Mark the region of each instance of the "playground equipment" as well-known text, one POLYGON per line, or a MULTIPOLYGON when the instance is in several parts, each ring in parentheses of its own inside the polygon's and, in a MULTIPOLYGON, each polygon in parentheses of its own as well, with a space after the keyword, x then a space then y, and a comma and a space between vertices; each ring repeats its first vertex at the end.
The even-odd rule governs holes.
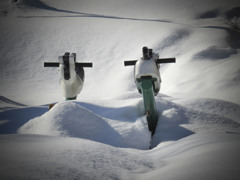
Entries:
POLYGON ((84 67, 93 67, 92 63, 82 63, 76 62, 76 53, 69 54, 71 53, 67 52, 62 56, 59 56, 59 62, 44 62, 44 67, 59 67, 60 71, 60 83, 59 81, 64 96, 66 101, 69 100, 74 100, 78 97, 76 96, 81 92, 84 82, 84 67))
POLYGON ((143 95, 144 106, 145 108, 145 112, 147 119, 149 129, 152 133, 152 136, 155 132, 156 126, 157 126, 158 118, 158 114, 155 101, 154 96, 156 96, 160 90, 161 81, 160 72, 159 73, 160 65, 158 64, 167 63, 175 63, 176 59, 174 58, 169 58, 159 59, 159 55, 154 53, 154 52, 146 46, 142 48, 143 56, 143 57, 138 60, 130 60, 124 61, 124 65, 127 66, 134 66, 134 79, 139 93, 143 95))

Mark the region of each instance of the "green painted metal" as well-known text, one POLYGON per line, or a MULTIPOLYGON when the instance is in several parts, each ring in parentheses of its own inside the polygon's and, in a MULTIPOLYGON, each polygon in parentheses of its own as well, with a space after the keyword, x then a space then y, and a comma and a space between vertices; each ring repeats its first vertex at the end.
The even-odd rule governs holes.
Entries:
POLYGON ((77 99, 77 95, 76 97, 68 98, 65 99, 65 101, 76 100, 77 99))
POLYGON ((157 126, 158 118, 158 113, 156 107, 155 98, 154 100, 154 95, 153 82, 157 80, 156 78, 142 78, 139 80, 141 84, 141 88, 143 96, 145 111, 147 118, 149 130, 152 132, 152 136, 155 132, 156 126, 157 126))

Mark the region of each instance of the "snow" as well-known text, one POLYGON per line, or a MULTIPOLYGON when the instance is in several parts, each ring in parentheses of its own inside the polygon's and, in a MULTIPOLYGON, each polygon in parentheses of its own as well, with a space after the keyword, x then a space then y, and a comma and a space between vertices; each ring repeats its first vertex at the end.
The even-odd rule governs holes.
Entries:
POLYGON ((44 136, 42 135, 3 135, 0 137, 1 147, 1 154, 5 154, 5 156, 0 156, 1 160, 1 178, 26 179, 119 179, 200 179, 239 179, 239 145, 239 135, 231 134, 197 134, 167 145, 160 146, 150 151, 135 151, 128 149, 117 148, 104 144, 78 138, 44 136))
POLYGON ((80 0, 1 0, 0 5, 0 120, 0 166, 2 179, 212 179, 239 179, 240 155, 240 83, 240 61, 239 0, 222 1, 210 0, 154 0, 144 1, 138 0, 126 1, 94 0, 88 1, 80 0), (160 69, 162 81, 160 93, 155 97, 159 120, 153 138, 148 130, 142 97, 137 91, 134 81, 133 67, 124 67, 124 60, 140 59, 142 46, 147 46, 160 54, 160 58, 176 57, 176 64, 162 64, 160 69), (59 72, 57 68, 44 68, 42 63, 58 61, 58 57, 67 51, 77 54, 77 62, 93 62, 93 68, 85 68, 85 83, 82 91, 76 101, 64 101, 59 84, 59 72), (49 103, 56 103, 52 109, 48 110, 49 103))
MULTIPOLYGON (((42 116, 31 120, 19 129, 18 133, 23 134, 41 134, 54 136, 61 137, 75 137, 87 139, 107 144, 118 147, 128 147, 142 149, 147 149, 150 147, 150 143, 151 137, 150 132, 146 129, 146 125, 145 118, 137 117, 137 116, 127 119, 126 118, 126 122, 118 122, 121 120, 109 120, 106 118, 102 117, 87 109, 73 102, 63 102, 54 106, 50 111, 46 113, 42 116)), ((119 116, 124 118, 124 111, 119 116)))

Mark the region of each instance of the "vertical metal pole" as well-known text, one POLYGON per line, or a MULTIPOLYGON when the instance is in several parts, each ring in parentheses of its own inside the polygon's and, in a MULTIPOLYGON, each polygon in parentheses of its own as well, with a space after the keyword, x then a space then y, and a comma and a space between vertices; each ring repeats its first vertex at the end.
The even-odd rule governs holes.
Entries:
POLYGON ((147 118, 149 130, 152 132, 152 136, 155 132, 156 126, 157 126, 158 118, 158 113, 157 113, 155 101, 154 96, 153 83, 154 79, 150 78, 152 79, 141 79, 141 86, 143 97, 145 109, 145 111, 147 118))

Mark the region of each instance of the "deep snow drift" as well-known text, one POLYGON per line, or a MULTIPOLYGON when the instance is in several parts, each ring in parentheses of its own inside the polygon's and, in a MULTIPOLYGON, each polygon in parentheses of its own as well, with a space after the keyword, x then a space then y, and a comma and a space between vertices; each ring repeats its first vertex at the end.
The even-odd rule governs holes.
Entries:
POLYGON ((63 179, 105 179, 211 179, 238 179, 239 173, 240 126, 239 121, 240 105, 213 99, 177 100, 161 95, 156 100, 160 117, 156 132, 152 139, 147 127, 146 120, 143 115, 143 106, 141 98, 134 98, 130 100, 109 101, 105 100, 91 102, 59 102, 49 112, 45 106, 11 108, 0 113, 1 122, 6 121, 0 126, 1 133, 6 134, 0 136, 1 149, 0 154, 2 178, 12 178, 63 179), (204 105, 209 109, 202 109, 204 105), (8 133, 21 133, 13 135, 8 133), (36 116, 32 119, 28 116, 36 116))
POLYGON ((1 95, 24 104, 37 105, 60 101, 62 97, 58 82, 59 76, 57 69, 53 68, 43 68, 43 61, 58 61, 58 56, 62 55, 67 51, 77 53, 77 60, 83 62, 93 62, 94 69, 86 69, 86 78, 85 85, 78 99, 89 98, 101 99, 106 98, 127 98, 135 93, 135 85, 132 79, 132 67, 123 67, 123 61, 129 59, 136 59, 141 57, 141 48, 146 45, 158 52, 161 58, 170 57, 176 57, 178 63, 162 66, 161 73, 163 79, 161 93, 176 97, 192 97, 217 98, 240 104, 239 91, 239 68, 240 64, 239 57, 240 38, 239 31, 239 0, 220 1, 215 0, 207 1, 192 0, 194 1, 180 1, 175 0, 167 1, 152 0, 147 2, 141 0, 114 2, 106 0, 100 2, 95 0, 90 2, 73 0, 68 4, 63 0, 52 1, 48 0, 20 0, 16 1, 4 0, 1 3, 1 27, 0 42, 1 56, 0 67, 1 95))
POLYGON ((6 179, 182 179, 239 179, 240 139, 240 72, 240 38, 239 19, 240 5, 239 0, 221 1, 175 0, 125 1, 43 0, 1 0, 0 5, 0 83, 0 160, 1 178, 6 179), (146 45, 150 47, 162 57, 176 57, 178 63, 160 66, 162 81, 160 93, 155 98, 159 115, 159 120, 156 132, 152 138, 148 129, 141 95, 137 92, 133 77, 133 67, 124 67, 123 62, 128 59, 136 59, 141 57, 141 48, 146 45), (57 68, 43 68, 43 61, 57 61, 58 55, 62 55, 67 51, 76 52, 78 62, 93 62, 93 69, 85 69, 85 82, 83 90, 76 101, 63 102, 61 91, 58 83, 59 75, 57 68), (59 102, 48 112, 48 103, 59 102))

